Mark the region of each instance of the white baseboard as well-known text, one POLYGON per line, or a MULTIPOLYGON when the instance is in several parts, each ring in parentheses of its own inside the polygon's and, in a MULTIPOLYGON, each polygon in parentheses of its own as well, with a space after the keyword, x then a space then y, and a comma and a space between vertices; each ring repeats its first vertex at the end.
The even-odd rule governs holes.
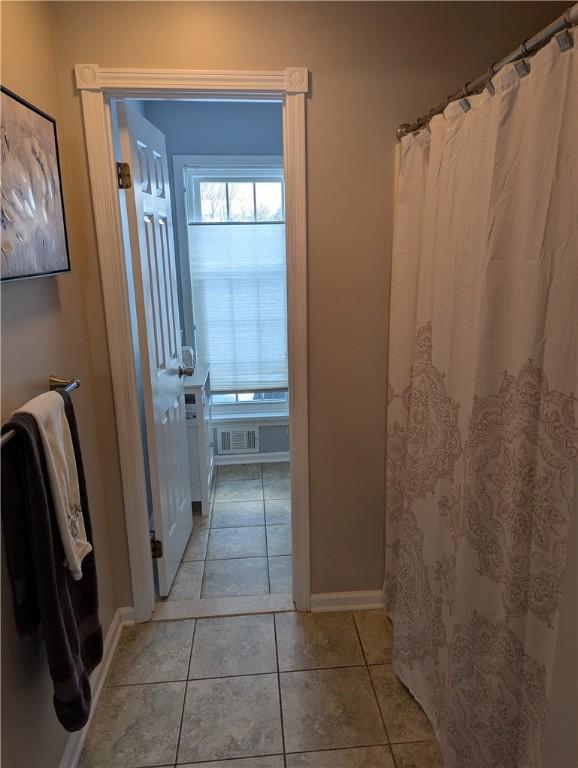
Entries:
POLYGON ((327 593, 313 593, 311 596, 311 612, 341 611, 383 608, 384 604, 384 596, 382 590, 369 590, 365 591, 354 591, 327 593))
POLYGON ((103 643, 103 659, 99 666, 95 669, 90 678, 92 694, 91 710, 87 724, 81 730, 70 734, 70 735, 58 768, 77 768, 80 757, 93 716, 95 711, 120 637, 123 627, 134 623, 132 607, 119 607, 115 613, 103 643))
POLYGON ((241 454, 231 455, 223 455, 215 454, 214 459, 215 466, 223 465, 268 463, 283 462, 290 462, 290 452, 279 451, 279 452, 241 454))

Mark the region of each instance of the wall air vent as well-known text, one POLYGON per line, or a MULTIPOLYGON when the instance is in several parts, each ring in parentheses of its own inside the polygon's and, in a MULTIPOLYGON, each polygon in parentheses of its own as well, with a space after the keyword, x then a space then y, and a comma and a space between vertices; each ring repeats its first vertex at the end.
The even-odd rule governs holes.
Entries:
POLYGON ((255 453, 259 451, 258 427, 249 427, 241 429, 220 428, 217 430, 218 438, 218 453, 223 455, 230 454, 234 454, 255 453))

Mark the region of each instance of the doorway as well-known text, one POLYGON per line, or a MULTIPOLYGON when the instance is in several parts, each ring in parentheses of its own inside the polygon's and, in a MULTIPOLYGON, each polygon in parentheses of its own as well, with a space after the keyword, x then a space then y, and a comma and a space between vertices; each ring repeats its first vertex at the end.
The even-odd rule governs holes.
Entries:
POLYGON ((285 220, 282 109, 281 101, 212 100, 124 100, 113 105, 118 117, 118 160, 134 167, 133 187, 119 192, 127 250, 131 250, 134 290, 134 347, 143 421, 143 447, 152 466, 149 474, 151 535, 163 548, 154 561, 157 596, 166 601, 189 601, 191 610, 197 610, 196 600, 270 595, 291 595, 291 529, 285 220), (155 399, 170 356, 183 360, 187 373, 177 384, 185 393, 171 390, 170 398, 183 397, 187 459, 182 462, 182 441, 168 454, 166 432, 181 408, 158 411, 155 399), (182 349, 162 353, 162 366, 156 364, 165 339, 178 332, 182 349), (183 474, 196 514, 181 510, 183 474), (155 245, 173 232, 175 242, 159 249, 155 245), (161 223, 156 227, 158 203, 164 201, 161 223), (165 489, 160 463, 174 493, 165 489), (166 425, 158 440, 159 423, 166 425))
MULTIPOLYGON (((301 77, 300 88, 290 95, 287 91, 289 73, 276 73, 276 93, 282 109, 283 143, 285 154, 283 168, 286 186, 284 198, 286 225, 288 302, 287 309, 289 338, 288 351, 290 374, 287 378, 286 389, 288 393, 287 398, 293 407, 289 416, 291 437, 290 452, 292 461, 290 472, 286 461, 277 461, 271 456, 263 456, 261 462, 241 456, 238 460, 222 457, 217 461, 215 484, 210 487, 211 504, 209 516, 213 513, 213 505, 232 503, 223 499, 229 493, 248 492, 248 487, 259 485, 263 501, 263 526, 231 526, 222 524, 226 517, 223 513, 233 511, 214 508, 220 514, 214 518, 215 525, 211 525, 211 518, 202 521, 198 526, 199 531, 208 528, 205 555, 224 553, 235 547, 243 547, 243 535, 246 543, 251 538, 256 540, 264 537, 265 553, 259 555, 265 559, 269 594, 271 586, 270 561, 268 555, 269 545, 276 552, 272 558, 289 558, 291 547, 281 544, 282 533, 287 543, 290 523, 280 521, 279 515, 287 517, 288 498, 271 498, 270 488, 284 488, 283 494, 300 499, 301 503, 297 505, 298 512, 293 521, 291 540, 295 559, 301 566, 294 569, 293 591, 297 607, 307 610, 309 601, 308 502, 308 468, 307 449, 306 344, 306 312, 304 313, 306 290, 305 250, 304 185, 304 96, 306 85, 302 78, 302 70, 295 70, 301 77), (239 534, 238 542, 234 542, 227 528, 254 528, 252 537, 247 537, 246 531, 239 534), (270 498, 269 525, 268 527, 266 510, 267 494, 270 498), (281 91, 277 91, 280 81, 286 86, 281 91), (255 531, 262 527, 261 536, 255 531), (280 507, 285 507, 285 512, 281 511, 280 507), (295 454, 298 461, 293 461, 295 454)), ((87 145, 89 156, 93 161, 91 165, 91 181, 93 189, 107 186, 95 163, 94 151, 103 137, 93 123, 94 114, 90 114, 90 105, 98 107, 94 88, 87 88, 82 92, 87 130, 87 145)), ((137 527, 134 507, 127 509, 127 528, 129 535, 129 548, 131 552, 131 573, 134 591, 135 583, 135 570, 146 574, 147 568, 143 561, 143 515, 138 523, 140 527, 140 546, 133 535, 137 527)), ((110 276, 110 264, 102 252, 102 244, 110 234, 103 231, 103 223, 95 209, 104 284, 110 276)), ((146 590, 146 584, 136 581, 135 606, 135 620, 145 620, 150 617, 143 603, 143 594, 146 590)), ((111 103, 120 96, 118 92, 106 95, 106 87, 100 91, 100 105, 105 113, 110 115, 111 103)), ((251 401, 267 401, 267 393, 274 392, 271 388, 261 389, 251 385, 251 401)), ((117 386, 118 382, 113 370, 115 381, 115 398, 121 401, 121 410, 126 410, 126 386, 117 386)), ((157 87, 143 87, 143 73, 139 72, 138 79, 143 91, 139 95, 145 97, 153 95, 158 98, 162 95, 157 87)), ((221 390, 218 394, 222 397, 235 395, 237 404, 248 403, 241 395, 249 393, 238 390, 234 393, 221 390)), ((259 82, 261 88, 263 81, 262 73, 252 78, 249 73, 243 73, 244 78, 250 80, 253 87, 259 82)), ((215 96, 214 84, 221 79, 224 73, 203 73, 213 76, 212 98, 215 96)), ((145 494, 150 497, 150 482, 146 476, 146 461, 144 461, 145 494)), ((226 448, 226 430, 211 430, 224 441, 221 445, 226 448)), ((215 557, 211 562, 245 559, 244 558, 215 557)), ((259 189, 253 179, 253 200, 255 204, 259 189)), ((158 85, 158 81, 152 73, 148 86, 158 85)), ((197 543, 186 543, 185 549, 193 550, 197 543)), ((141 440, 141 448, 144 458, 146 449, 141 440)), ((119 443, 123 443, 122 434, 119 429, 119 443)), ((125 271, 126 282, 130 283, 130 277, 125 271)), ((182 86, 182 72, 177 76, 182 86)), ((135 96, 134 88, 130 88, 130 95, 135 96)), ((245 209, 242 215, 246 217, 250 214, 245 209)), ((165 72, 162 76, 170 78, 170 73, 165 72)), ((268 184, 273 184, 275 180, 267 179, 268 184)), ((123 214, 119 210, 119 224, 123 214)), ((254 210, 252 215, 256 218, 258 213, 254 210)), ((246 502, 259 500, 246 498, 246 502)), ((221 94, 229 98, 231 93, 221 94)), ((243 101, 237 93, 236 99, 243 101)), ((112 346, 119 340, 114 339, 112 346)), ((244 522, 251 521, 249 516, 244 522)), ((273 79, 267 85, 273 85, 273 79)), ((283 391, 282 385, 277 391, 283 391)), ((146 526, 151 525, 147 519, 146 526)), ((107 305, 107 321, 109 316, 107 305)), ((249 183, 246 178, 243 183, 249 183)), ((287 580, 285 571, 285 585, 287 580)))

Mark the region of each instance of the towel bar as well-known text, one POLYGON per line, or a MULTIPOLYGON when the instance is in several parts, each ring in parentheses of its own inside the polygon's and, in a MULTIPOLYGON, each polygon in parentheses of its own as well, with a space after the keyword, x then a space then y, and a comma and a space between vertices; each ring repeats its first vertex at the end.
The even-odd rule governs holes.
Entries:
MULTIPOLYGON (((69 380, 54 376, 49 376, 49 390, 55 390, 61 388, 68 392, 72 391, 80 386, 80 381, 76 379, 69 380)), ((3 434, 0 439, 0 447, 4 447, 15 435, 14 430, 10 430, 3 434)))

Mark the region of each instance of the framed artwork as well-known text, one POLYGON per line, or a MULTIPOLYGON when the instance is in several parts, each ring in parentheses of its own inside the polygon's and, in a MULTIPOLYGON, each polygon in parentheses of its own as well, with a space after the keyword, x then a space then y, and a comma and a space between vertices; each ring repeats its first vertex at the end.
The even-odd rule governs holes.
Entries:
POLYGON ((1 253, 0 274, 2 281, 51 275, 69 271, 70 267, 55 121, 49 116, 5 88, 1 86, 0 122, 1 126, 1 253))

